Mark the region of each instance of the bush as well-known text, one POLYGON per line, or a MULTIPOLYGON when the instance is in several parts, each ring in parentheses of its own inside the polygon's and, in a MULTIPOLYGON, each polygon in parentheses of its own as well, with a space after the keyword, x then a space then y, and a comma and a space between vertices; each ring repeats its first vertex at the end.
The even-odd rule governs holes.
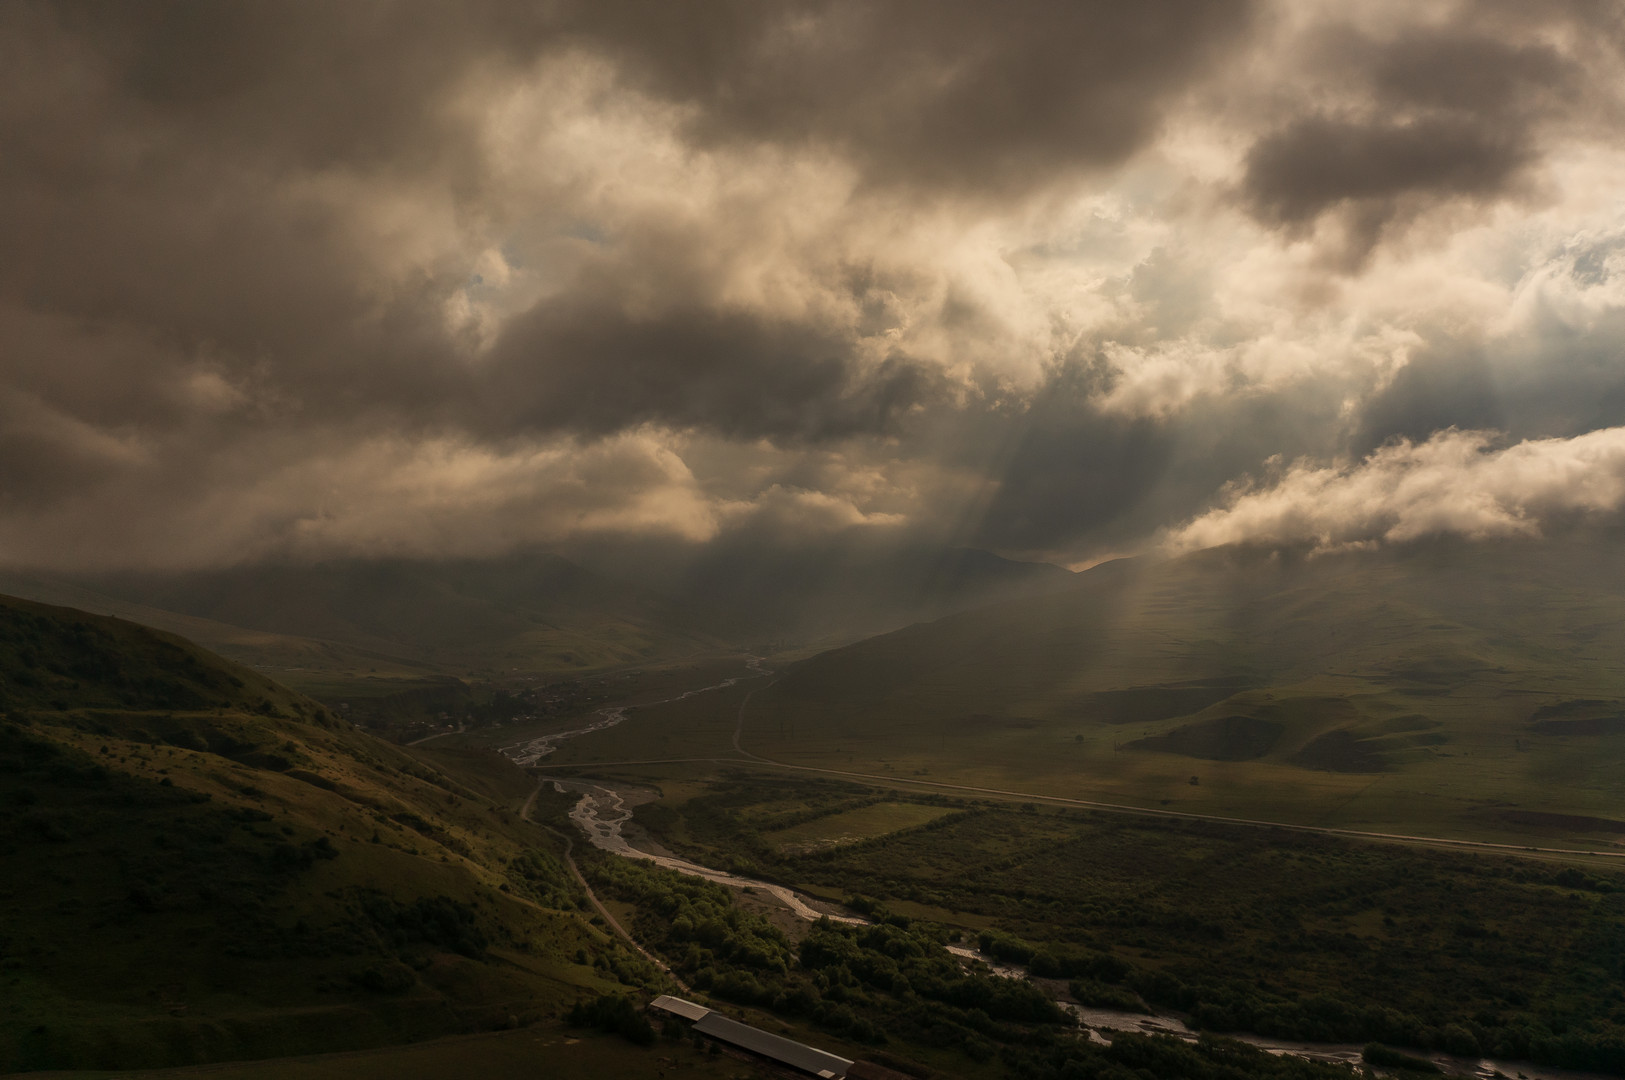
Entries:
POLYGON ((385 961, 368 966, 352 975, 352 982, 363 989, 376 993, 391 994, 401 993, 412 988, 416 983, 416 976, 412 969, 406 965, 395 961, 385 961))
POLYGON ((1135 994, 1124 988, 1111 986, 1093 979, 1075 979, 1069 985, 1070 995, 1079 1003, 1086 1006, 1130 1012, 1143 1013, 1148 1011, 1135 994))
POLYGON ((588 1027, 619 1035, 640 1046, 651 1046, 655 1040, 654 1030, 644 1015, 630 998, 620 995, 608 995, 577 1003, 566 1018, 569 1023, 581 1027, 588 1027))
POLYGON ((397 946, 419 943, 437 946, 474 958, 482 957, 489 940, 479 927, 473 907, 447 896, 425 897, 403 904, 379 893, 365 893, 362 898, 362 911, 384 939, 397 946))

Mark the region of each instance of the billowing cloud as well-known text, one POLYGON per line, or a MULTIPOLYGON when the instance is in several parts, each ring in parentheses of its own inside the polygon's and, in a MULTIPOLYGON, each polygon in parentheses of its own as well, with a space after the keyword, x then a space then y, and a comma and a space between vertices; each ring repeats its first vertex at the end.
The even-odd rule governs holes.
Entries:
POLYGON ((653 316, 545 301, 508 324, 486 360, 486 385, 493 396, 490 416, 507 427, 603 434, 650 421, 699 428, 735 436, 819 441, 856 433, 890 434, 899 430, 910 411, 939 403, 944 378, 937 367, 894 354, 866 364, 854 339, 829 326, 782 323, 746 312, 685 309, 653 316))
POLYGON ((1625 506, 1625 428, 1600 429, 1569 439, 1531 440, 1496 449, 1491 433, 1448 430, 1419 444, 1404 440, 1382 448, 1356 464, 1342 466, 1295 462, 1268 483, 1235 484, 1223 505, 1172 531, 1167 544, 1176 551, 1236 544, 1333 550, 1447 534, 1476 540, 1511 535, 1539 535, 1543 524, 1572 521, 1576 516, 1610 514, 1625 506))
POLYGON ((1249 153, 1244 183, 1256 213, 1275 224, 1302 225, 1332 207, 1351 204, 1371 208, 1384 220, 1395 212, 1394 201, 1408 195, 1481 198, 1499 194, 1532 159, 1531 149, 1514 133, 1475 120, 1456 122, 1440 117, 1424 117, 1408 121, 1357 120, 1311 114, 1256 143, 1249 153))
POLYGON ((1343 23, 1317 27, 1305 35, 1306 53, 1322 71, 1307 89, 1304 109, 1255 140, 1247 152, 1241 186, 1251 212, 1263 222, 1301 235, 1326 214, 1341 218, 1345 257, 1357 265, 1367 257, 1393 223, 1408 221, 1444 204, 1482 206, 1520 194, 1532 196, 1539 185, 1540 169, 1556 140, 1619 106, 1585 69, 1600 11, 1576 19, 1576 9, 1552 4, 1508 21, 1487 4, 1463 4, 1411 25, 1370 31, 1343 23))
POLYGON ((851 157, 873 181, 955 190, 1018 192, 1053 183, 1070 171, 1116 164, 1144 144, 1156 131, 1163 107, 1244 39, 1257 6, 1248 0, 1155 0, 1129 5, 1021 0, 992 7, 974 0, 844 0, 776 6, 732 0, 702 7, 585 4, 565 21, 583 41, 607 46, 633 84, 697 108, 690 126, 698 138, 812 144, 851 157))
POLYGON ((1617 203, 1625 25, 1610 5, 1451 0, 1340 6, 1256 0, 988 4, 907 0, 641 5, 510 0, 108 5, 28 1, 0 9, 0 562, 61 568, 203 564, 350 553, 485 554, 525 544, 714 551, 901 538, 1073 562, 1141 546, 1271 460, 1354 461, 1401 438, 1419 454, 1447 428, 1495 428, 1531 445, 1617 426, 1625 406, 1625 220, 1617 203))

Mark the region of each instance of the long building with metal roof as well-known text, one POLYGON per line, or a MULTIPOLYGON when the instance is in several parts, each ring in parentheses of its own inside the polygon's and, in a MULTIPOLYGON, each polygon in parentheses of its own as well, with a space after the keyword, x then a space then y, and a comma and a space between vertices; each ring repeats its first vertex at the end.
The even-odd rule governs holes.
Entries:
POLYGON ((650 1002, 650 1007, 661 1012, 692 1022, 702 1019, 712 1011, 705 1006, 669 995, 659 995, 650 1002))
POLYGON ((667 1015, 690 1021, 694 1030, 717 1040, 821 1078, 843 1078, 855 1062, 827 1052, 728 1018, 702 1005, 668 995, 660 995, 650 1002, 651 1008, 667 1015))
POLYGON ((693 1028, 703 1034, 769 1059, 821 1078, 843 1078, 853 1061, 730 1019, 713 1011, 694 1023, 693 1028))

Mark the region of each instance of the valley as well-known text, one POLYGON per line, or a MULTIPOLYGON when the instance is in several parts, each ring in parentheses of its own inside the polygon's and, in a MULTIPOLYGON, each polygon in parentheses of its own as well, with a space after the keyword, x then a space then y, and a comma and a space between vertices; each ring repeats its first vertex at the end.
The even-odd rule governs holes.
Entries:
POLYGON ((1625 1080, 1625 152, 1625 0, 1304 3, 1299 0, 684 0, 15 0, 0 7, 0 1079, 105 1080, 1625 1080))
MULTIPOLYGON (((1621 695, 1606 657, 1618 619, 1606 592, 1499 624, 1503 610, 1402 585, 1415 566, 1397 562, 1238 565, 1209 556, 1163 564, 1108 564, 1040 597, 1020 598, 811 655, 709 655, 505 689, 507 709, 382 727, 399 741, 381 742, 340 710, 125 620, 8 600, 4 656, 9 860, 36 886, 10 895, 8 1052, 18 1067, 199 1061, 350 1049, 390 1062, 385 1046, 509 1026, 544 1040, 601 1022, 582 1004, 674 986, 834 1052, 936 1075, 1048 1077, 1149 1053, 1171 1032, 1193 1076, 1252 1039, 1246 1075, 1269 1075, 1271 1061, 1337 1069, 1370 1042, 1433 1058, 1446 1071, 1472 1072, 1481 1058, 1530 1077, 1625 1073, 1625 943, 1618 938, 1625 812, 1613 769, 1621 695), (1408 605, 1372 604, 1352 579, 1384 573, 1408 605), (88 927, 87 953, 63 947, 74 926, 88 927), (1334 608, 1341 628, 1312 641, 1334 608)), ((1555 595, 1564 576, 1599 573, 1583 545, 1561 565, 1518 569, 1555 595)), ((649 1063, 681 1051, 669 1032, 649 1049, 613 1039, 603 1053, 649 1063)))

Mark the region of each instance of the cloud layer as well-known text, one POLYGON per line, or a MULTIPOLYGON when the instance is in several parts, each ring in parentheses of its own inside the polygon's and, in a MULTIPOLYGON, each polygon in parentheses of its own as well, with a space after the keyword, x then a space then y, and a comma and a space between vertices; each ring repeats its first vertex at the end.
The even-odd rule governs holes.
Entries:
MULTIPOLYGON (((1007 554, 1082 562, 1173 536, 1340 543, 1411 535, 1399 492, 1454 469, 1480 484, 1505 447, 1587 447, 1625 420, 1625 219, 1616 184, 1625 163, 1625 17, 1601 2, 1291 4, 1252 0, 1001 4, 899 0, 649 5, 508 1, 218 4, 180 1, 136 5, 21 2, 0 16, 0 563, 59 568, 201 565, 346 553, 484 554, 531 543, 589 552, 608 543, 679 548, 814 541, 987 545, 1007 554), (1291 529, 1286 505, 1311 490, 1387 510, 1291 529), (1236 487, 1275 460, 1298 461, 1267 487, 1236 487), (1494 428, 1500 444, 1453 432, 1494 428)), ((1494 488, 1483 497, 1523 528, 1581 505, 1494 488)))
POLYGON ((1495 537, 1540 535, 1541 523, 1616 512, 1625 504, 1625 428, 1615 427, 1567 439, 1529 440, 1496 450, 1488 433, 1446 430, 1417 445, 1404 440, 1382 448, 1354 466, 1323 466, 1298 461, 1268 484, 1236 484, 1223 505, 1173 531, 1167 545, 1176 551, 1236 544, 1248 544, 1330 551, 1384 542, 1401 543, 1440 534, 1478 540, 1495 537))

